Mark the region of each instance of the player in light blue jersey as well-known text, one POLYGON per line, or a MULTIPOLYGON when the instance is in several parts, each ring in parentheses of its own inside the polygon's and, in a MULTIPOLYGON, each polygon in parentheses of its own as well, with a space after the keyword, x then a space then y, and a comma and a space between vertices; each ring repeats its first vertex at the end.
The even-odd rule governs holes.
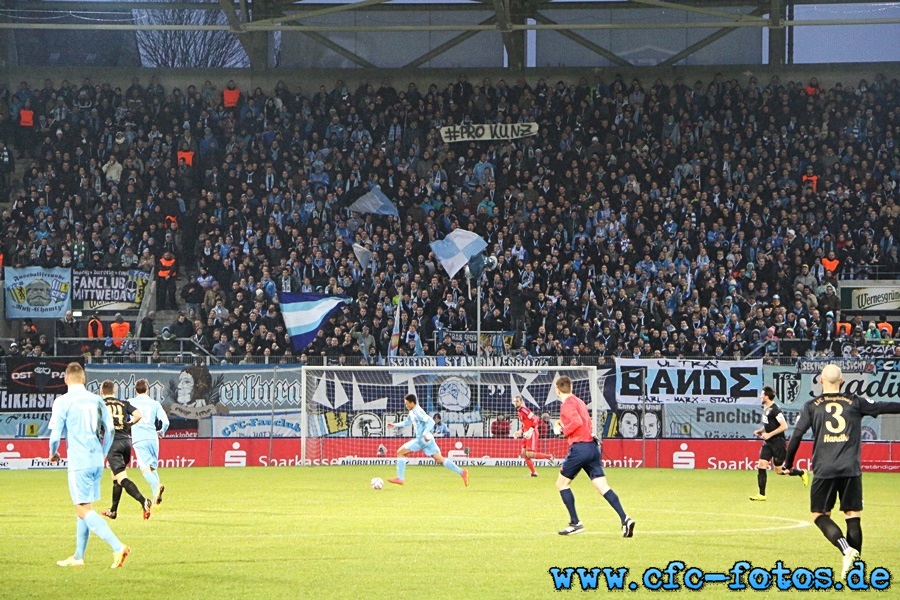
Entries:
POLYGON ((77 517, 75 554, 71 557, 56 563, 63 567, 84 567, 84 554, 91 531, 110 545, 114 552, 113 568, 121 567, 132 550, 118 539, 101 516, 93 510, 92 503, 100 499, 100 485, 106 456, 112 444, 114 436, 114 423, 109 410, 101 397, 86 390, 84 368, 78 363, 73 362, 67 366, 65 376, 68 391, 54 401, 50 423, 51 436, 49 445, 50 463, 57 463, 60 459, 59 448, 62 437, 67 439, 68 482, 77 517))
POLYGON ((435 424, 434 420, 417 404, 417 398, 415 394, 407 394, 404 399, 409 414, 407 418, 401 422, 395 423, 388 423, 387 428, 403 427, 412 423, 415 437, 398 448, 397 477, 389 479, 388 482, 403 486, 405 479, 406 455, 420 450, 448 469, 460 475, 465 485, 469 485, 468 473, 466 469, 461 469, 449 459, 443 457, 438 446, 435 441, 433 432, 435 424))
POLYGON ((152 493, 156 505, 161 504, 165 486, 161 484, 158 472, 159 438, 164 436, 169 426, 169 420, 161 404, 148 395, 149 385, 146 379, 140 379, 135 384, 135 391, 138 395, 129 400, 130 404, 139 410, 143 418, 131 427, 132 444, 137 458, 138 464, 146 481, 151 485, 152 493), (162 425, 157 430, 157 421, 162 425))

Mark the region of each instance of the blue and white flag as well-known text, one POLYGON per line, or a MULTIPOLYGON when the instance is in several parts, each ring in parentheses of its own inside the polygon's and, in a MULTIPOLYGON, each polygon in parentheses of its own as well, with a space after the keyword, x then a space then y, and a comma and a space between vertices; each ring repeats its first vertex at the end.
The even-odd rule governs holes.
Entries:
POLYGON ((304 350, 313 342, 325 321, 344 304, 350 302, 350 298, 344 296, 308 293, 279 293, 279 299, 284 319, 294 350, 299 351, 304 350))
POLYGON ((372 256, 372 252, 359 244, 355 243, 352 246, 355 255, 360 264, 361 268, 364 270, 368 267, 371 261, 372 256))
POLYGON ((414 356, 426 356, 425 351, 422 342, 420 333, 417 333, 415 339, 414 356))
POLYGON ((466 264, 471 258, 487 247, 487 242, 475 233, 467 230, 455 229, 442 240, 431 243, 430 246, 439 262, 452 279, 466 264))
POLYGON ((365 214, 372 214, 389 215, 399 218, 399 212, 397 208, 385 194, 377 186, 370 191, 360 197, 350 206, 350 210, 365 214))
POLYGON ((394 324, 392 333, 389 344, 388 355, 388 359, 397 356, 399 348, 401 335, 400 333, 401 310, 398 304, 398 307, 394 315, 394 324))

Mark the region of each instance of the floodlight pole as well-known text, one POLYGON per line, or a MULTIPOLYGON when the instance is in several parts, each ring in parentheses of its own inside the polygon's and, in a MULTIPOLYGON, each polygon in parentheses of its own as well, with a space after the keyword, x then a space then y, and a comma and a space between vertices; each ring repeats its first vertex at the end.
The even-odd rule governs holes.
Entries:
POLYGON ((482 275, 480 274, 477 279, 476 292, 476 329, 477 327, 476 336, 476 366, 481 366, 481 350, 480 346, 481 328, 481 293, 482 275))

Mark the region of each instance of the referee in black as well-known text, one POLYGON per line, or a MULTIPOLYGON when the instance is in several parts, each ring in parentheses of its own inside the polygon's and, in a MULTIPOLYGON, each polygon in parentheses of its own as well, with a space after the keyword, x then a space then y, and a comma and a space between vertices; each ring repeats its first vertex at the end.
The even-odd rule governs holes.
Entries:
POLYGON ((139 410, 126 401, 122 401, 115 397, 116 388, 115 383, 106 379, 101 385, 101 394, 112 415, 115 431, 113 443, 107 456, 108 463, 113 474, 113 484, 112 503, 110 509, 101 511, 102 516, 116 520, 118 507, 123 489, 142 506, 144 520, 150 519, 152 501, 144 497, 134 483, 127 478, 126 467, 131 460, 132 448, 130 433, 131 426, 142 418, 139 410))
POLYGON ((859 557, 862 546, 862 532, 860 520, 863 503, 861 472, 861 420, 864 415, 900 414, 900 402, 875 402, 857 395, 841 393, 843 381, 841 368, 831 363, 824 367, 821 376, 823 394, 804 405, 790 441, 782 474, 789 474, 803 435, 811 428, 813 433, 813 480, 810 493, 810 508, 814 522, 828 540, 843 553, 841 580, 845 580, 848 572, 859 557), (830 515, 838 497, 840 497, 840 509, 844 514, 847 527, 846 538, 830 515))

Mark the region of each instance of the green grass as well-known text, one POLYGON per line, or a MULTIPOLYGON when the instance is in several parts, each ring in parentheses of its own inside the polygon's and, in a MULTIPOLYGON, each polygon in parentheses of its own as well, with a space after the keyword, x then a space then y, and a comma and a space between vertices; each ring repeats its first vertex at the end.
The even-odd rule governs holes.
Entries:
MULTIPOLYGON (((582 476, 572 484, 586 533, 566 539, 555 533, 568 519, 554 486, 555 471, 543 468, 540 478, 529 478, 524 468, 481 468, 472 470, 472 486, 466 490, 459 479, 440 467, 409 467, 406 486, 374 491, 367 485, 372 476, 391 477, 394 471, 383 467, 280 468, 162 470, 162 479, 167 488, 165 502, 149 522, 142 522, 138 504, 125 494, 112 530, 134 550, 123 570, 110 571, 111 551, 99 538, 91 536, 84 569, 59 569, 54 561, 72 555, 75 523, 64 471, 0 471, 0 598, 543 598, 555 596, 549 567, 627 567, 632 581, 646 568, 678 560, 709 570, 725 570, 740 559, 768 568, 781 558, 787 567, 840 567, 840 555, 808 521, 808 492, 796 478, 769 477, 769 502, 749 503, 756 481, 756 472, 644 470, 610 469, 609 480, 638 524, 634 539, 622 539, 616 515, 582 476)), ((865 475, 864 559, 900 574, 900 485, 896 475, 865 475)), ((708 598, 734 596, 718 583, 691 595, 708 598)), ((110 478, 106 475, 100 509, 109 501, 110 478)), ((143 491, 149 489, 137 470, 130 472, 143 491)), ((626 597, 655 597, 660 595, 641 590, 626 597)), ((753 596, 776 596, 774 589, 753 596)))

